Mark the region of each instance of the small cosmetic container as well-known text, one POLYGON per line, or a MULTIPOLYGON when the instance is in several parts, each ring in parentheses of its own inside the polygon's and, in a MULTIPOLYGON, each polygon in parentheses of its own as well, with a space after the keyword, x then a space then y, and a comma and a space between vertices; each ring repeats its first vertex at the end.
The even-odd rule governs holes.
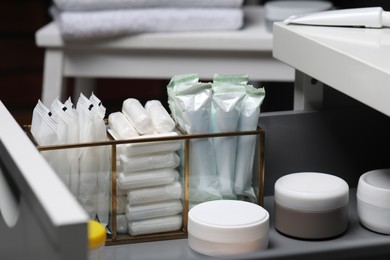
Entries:
POLYGON ((373 231, 384 234, 390 234, 390 169, 378 169, 367 172, 360 176, 357 189, 357 208, 359 220, 363 226, 373 231))
POLYGON ((188 216, 188 243, 190 248, 199 253, 212 256, 221 256, 241 254, 266 249, 268 245, 269 219, 269 214, 265 209, 258 205, 253 203, 243 201, 231 200, 216 200, 202 203, 197 205, 190 209, 188 216))
POLYGON ((342 179, 336 176, 324 173, 308 172, 301 172, 286 175, 278 179, 275 184, 274 205, 275 223, 275 227, 279 232, 292 237, 304 239, 327 239, 341 234, 347 229, 348 223, 348 214, 349 188, 347 183, 342 179))

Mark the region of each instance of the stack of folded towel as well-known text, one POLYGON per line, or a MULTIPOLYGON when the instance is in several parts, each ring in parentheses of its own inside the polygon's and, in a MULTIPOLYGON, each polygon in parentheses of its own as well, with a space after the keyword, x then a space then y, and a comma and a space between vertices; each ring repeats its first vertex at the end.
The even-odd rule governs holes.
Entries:
POLYGON ((224 30, 237 30, 241 28, 243 24, 244 17, 242 8, 243 0, 129 0, 53 0, 54 4, 51 8, 50 11, 56 22, 59 26, 61 33, 64 39, 73 40, 91 40, 145 32, 209 31, 224 30))
MULTIPOLYGON (((146 142, 126 144, 118 147, 117 209, 117 233, 128 233, 133 236, 179 230, 182 225, 182 214, 183 208, 181 199, 183 194, 182 186, 179 180, 179 174, 176 169, 180 164, 180 158, 175 152, 181 148, 181 141, 162 141, 158 142, 146 142)), ((178 134, 172 131, 176 125, 160 102, 155 100, 148 101, 143 108, 137 99, 129 98, 123 102, 122 111, 110 114, 108 120, 111 134, 117 139, 140 139, 152 137, 174 136, 178 134)))

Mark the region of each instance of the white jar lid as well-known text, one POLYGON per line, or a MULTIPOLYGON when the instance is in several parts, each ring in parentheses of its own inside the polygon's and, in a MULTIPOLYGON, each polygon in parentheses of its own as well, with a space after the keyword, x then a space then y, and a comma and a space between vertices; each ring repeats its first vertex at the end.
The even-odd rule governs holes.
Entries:
POLYGON ((216 200, 202 203, 195 206, 189 211, 188 218, 188 233, 200 239, 212 242, 227 243, 243 243, 257 240, 264 237, 268 236, 269 224, 269 214, 265 209, 258 205, 250 202, 231 200, 216 200))
POLYGON ((268 1, 265 5, 265 15, 268 20, 277 21, 284 20, 293 15, 300 15, 317 12, 329 10, 333 7, 332 3, 327 1, 268 1))
POLYGON ((308 172, 303 172, 299 173, 294 173, 286 175, 278 179, 275 183, 275 189, 274 200, 280 205, 292 209, 306 211, 316 211, 314 212, 333 210, 347 205, 349 198, 349 186, 344 180, 336 176, 324 173, 308 172))
POLYGON ((390 209, 390 169, 378 169, 367 172, 360 176, 358 184, 357 193, 357 198, 362 201, 366 203, 370 204, 374 206, 383 208, 390 209))

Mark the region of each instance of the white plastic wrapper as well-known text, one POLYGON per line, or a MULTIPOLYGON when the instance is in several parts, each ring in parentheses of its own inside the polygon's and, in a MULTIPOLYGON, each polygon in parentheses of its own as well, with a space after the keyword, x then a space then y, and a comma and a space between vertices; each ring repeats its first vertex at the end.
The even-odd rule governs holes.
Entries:
MULTIPOLYGON (((247 136, 238 136, 235 170, 235 174, 234 191, 237 196, 243 196, 254 203, 258 200, 252 183, 253 173, 253 169, 257 135, 249 135, 247 136)), ((246 89, 247 94, 243 102, 238 125, 238 131, 245 131, 256 130, 258 124, 258 120, 260 112, 260 107, 265 97, 265 92, 263 88, 256 89, 251 86, 247 86, 246 89)))
POLYGON ((152 124, 155 130, 159 133, 161 133, 172 132, 175 127, 175 123, 169 114, 163 106, 160 101, 156 100, 151 100, 147 102, 146 101, 145 108, 149 115, 151 119, 152 124))
MULTIPOLYGON (((82 149, 80 157, 79 194, 78 199, 91 218, 95 219, 97 211, 98 178, 99 164, 96 150, 92 147, 87 147, 82 149)), ((76 108, 79 115, 80 137, 80 142, 91 142, 95 141, 95 121, 100 119, 89 111, 93 109, 93 105, 82 93, 78 100, 76 108)))
POLYGON ((138 133, 143 135, 146 134, 152 134, 154 133, 154 129, 149 115, 145 109, 140 102, 136 99, 132 98, 127 98, 123 103, 122 108, 122 112, 127 118, 130 122, 135 128, 138 132, 138 133))
POLYGON ((157 202, 174 199, 181 199, 183 195, 183 190, 181 185, 178 181, 170 184, 166 185, 152 187, 148 188, 144 188, 132 190, 128 191, 128 200, 130 205, 157 202))
POLYGON ((120 155, 121 169, 125 172, 129 173, 150 170, 168 168, 174 168, 178 167, 180 163, 180 159, 175 152, 170 152, 166 153, 154 153, 146 155, 134 156, 128 157, 130 156, 120 155))
MULTIPOLYGON (((246 94, 244 85, 235 85, 223 83, 213 83, 213 93, 212 112, 210 132, 218 133, 219 132, 236 132, 237 130, 241 107, 242 102, 246 94)), ((219 179, 220 191, 224 199, 235 199, 236 197, 233 191, 235 163, 236 154, 237 136, 229 136, 227 137, 216 137, 212 139, 213 143, 216 160, 217 172, 219 179)))
POLYGON ((136 205, 127 205, 126 210, 126 217, 128 221, 131 221, 147 219, 161 217, 175 215, 182 212, 183 208, 181 200, 177 199, 175 200, 171 200, 153 203, 140 204, 136 205))
POLYGON ((182 226, 182 218, 181 214, 172 216, 162 217, 151 219, 141 220, 129 222, 128 229, 130 236, 134 236, 157 233, 173 231, 179 230, 182 226))
POLYGON ((147 171, 134 173, 126 173, 120 172, 118 175, 118 186, 123 190, 132 190, 142 188, 157 186, 169 184, 179 179, 179 174, 176 170, 172 169, 158 169, 154 170, 147 171))
MULTIPOLYGON (((78 115, 73 106, 69 98, 65 104, 63 104, 56 98, 51 105, 51 110, 58 123, 57 127, 58 131, 58 135, 61 144, 74 144, 79 142, 79 128, 78 115)), ((63 169, 61 169, 66 171, 60 175, 66 176, 66 184, 76 198, 78 196, 79 166, 80 149, 76 148, 74 149, 68 149, 64 150, 64 157, 60 159, 64 165, 63 169)))
POLYGON ((135 136, 139 136, 138 132, 137 131, 122 112, 114 112, 109 115, 108 119, 108 123, 110 127, 115 134, 120 140, 127 139, 128 139, 135 136))
MULTIPOLYGON (((167 152, 173 152, 179 150, 182 146, 182 140, 173 140, 171 141, 164 141, 148 142, 144 142, 124 144, 120 151, 122 154, 126 154, 126 156, 136 156, 148 154, 152 153, 167 152)), ((178 136, 177 132, 170 132, 168 133, 154 134, 146 135, 135 137, 129 138, 132 140, 139 140, 151 138, 170 137, 178 136)), ((117 141, 117 137, 113 136, 117 141)))
POLYGON ((126 207, 128 204, 127 199, 127 195, 123 195, 125 196, 117 196, 117 214, 123 214, 125 213, 126 207))
MULTIPOLYGON (((38 144, 43 146, 48 145, 57 145, 62 144, 61 141, 66 134, 65 130, 66 126, 63 122, 59 125, 57 121, 52 117, 52 112, 39 100, 33 111, 33 114, 31 128, 31 133, 34 137, 38 144)), ((42 151, 41 154, 51 166, 65 185, 69 186, 69 176, 68 171, 69 167, 66 161, 62 160, 66 155, 66 151, 62 150, 52 150, 50 151, 42 151)))
POLYGON ((124 234, 128 233, 128 222, 126 218, 125 214, 118 214, 116 218, 116 225, 117 233, 122 234, 124 234))

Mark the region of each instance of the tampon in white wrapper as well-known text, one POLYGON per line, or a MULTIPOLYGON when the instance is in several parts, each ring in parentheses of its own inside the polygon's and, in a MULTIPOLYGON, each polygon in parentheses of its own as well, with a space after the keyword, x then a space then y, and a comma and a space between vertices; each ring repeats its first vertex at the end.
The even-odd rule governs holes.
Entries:
POLYGON ((157 233, 173 231, 179 230, 182 226, 182 217, 180 213, 178 215, 149 219, 129 222, 128 229, 130 235, 133 236, 157 233))
POLYGON ((145 104, 145 108, 149 115, 151 119, 152 124, 154 128, 158 133, 162 133, 171 132, 175 127, 175 123, 167 111, 163 106, 160 101, 156 100, 150 100, 145 104))
POLYGON ((173 199, 178 199, 182 198, 183 193, 181 184, 177 181, 167 185, 158 186, 149 188, 144 188, 132 190, 128 191, 128 200, 131 205, 143 203, 147 203, 156 202, 173 199))
POLYGON ((148 113, 147 112, 140 102, 136 99, 132 98, 127 98, 123 103, 122 108, 122 112, 127 118, 130 122, 135 128, 138 132, 140 134, 150 134, 154 133, 154 131, 152 123, 148 113))
POLYGON ((171 200, 154 203, 150 203, 135 205, 126 205, 126 216, 128 221, 133 221, 137 220, 148 219, 167 216, 175 215, 183 211, 183 207, 180 199, 171 200))
POLYGON ((180 163, 180 159, 178 155, 174 152, 169 152, 167 153, 156 153, 148 154, 137 156, 130 156, 120 155, 120 161, 123 171, 129 173, 156 169, 169 168, 174 168, 178 167, 180 163))
POLYGON ((121 189, 126 190, 130 190, 148 187, 170 184, 179 179, 179 174, 176 170, 172 169, 158 169, 154 170, 147 171, 134 173, 126 173, 120 172, 118 175, 118 185, 121 189))
POLYGON ((128 232, 128 222, 126 217, 125 214, 118 214, 116 220, 116 225, 117 233, 124 234, 128 232))
POLYGON ((109 115, 108 119, 108 123, 110 127, 118 138, 121 139, 127 139, 135 136, 139 136, 138 132, 122 112, 114 112, 109 115))
POLYGON ((126 195, 124 196, 117 196, 117 214, 124 214, 126 209, 126 205, 128 204, 127 200, 127 196, 126 195))

